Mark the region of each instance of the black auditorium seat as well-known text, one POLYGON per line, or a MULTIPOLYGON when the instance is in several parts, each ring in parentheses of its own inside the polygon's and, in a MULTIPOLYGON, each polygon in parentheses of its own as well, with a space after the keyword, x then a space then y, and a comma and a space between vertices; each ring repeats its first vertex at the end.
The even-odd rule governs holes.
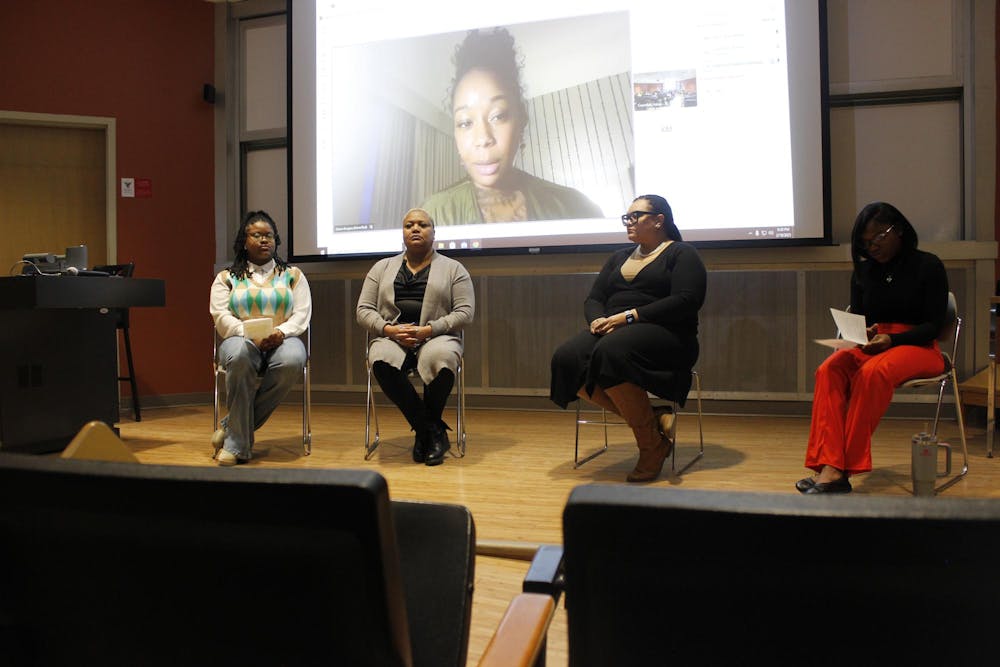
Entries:
POLYGON ((469 511, 459 506, 390 501, 385 480, 372 471, 283 469, 233 470, 81 461, 0 454, 0 664, 203 665, 465 665, 473 580, 474 528, 469 511))
MULTIPOLYGON (((855 496, 825 497, 590 485, 573 490, 563 513, 565 593, 570 665, 702 665, 987 664, 996 659, 994 612, 1000 599, 1000 575, 995 561, 1000 543, 1000 500, 855 496)), ((493 644, 501 646, 526 639, 501 637, 504 627, 534 627, 525 618, 501 625, 493 644)))

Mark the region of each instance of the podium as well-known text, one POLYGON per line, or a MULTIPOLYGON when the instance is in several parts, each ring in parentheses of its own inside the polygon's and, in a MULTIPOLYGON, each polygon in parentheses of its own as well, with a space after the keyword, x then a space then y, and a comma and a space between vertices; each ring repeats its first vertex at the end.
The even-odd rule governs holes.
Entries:
POLYGON ((86 423, 97 419, 113 427, 119 418, 117 367, 118 360, 115 315, 110 309, 165 305, 165 285, 163 280, 130 278, 36 275, 0 278, 0 405, 0 451, 42 453, 62 450, 86 423))

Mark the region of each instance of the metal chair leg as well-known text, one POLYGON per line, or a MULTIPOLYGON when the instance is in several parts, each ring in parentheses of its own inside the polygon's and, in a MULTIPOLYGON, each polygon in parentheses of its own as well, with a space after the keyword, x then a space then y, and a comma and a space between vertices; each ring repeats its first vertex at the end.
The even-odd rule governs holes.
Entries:
POLYGON ((578 399, 576 406, 575 427, 575 441, 574 468, 578 468, 589 461, 605 453, 608 449, 608 436, 607 432, 608 424, 606 412, 602 407, 601 414, 601 422, 586 420, 581 418, 581 407, 582 399, 578 399), (581 459, 579 443, 580 435, 580 426, 587 424, 596 424, 598 423, 602 424, 604 432, 604 445, 603 447, 581 459))
POLYGON ((311 455, 311 387, 310 364, 307 356, 307 362, 303 369, 303 447, 304 455, 311 455))
POLYGON ((141 415, 139 397, 135 376, 133 358, 130 340, 129 327, 127 323, 122 329, 125 347, 128 371, 128 378, 118 377, 119 380, 128 379, 130 386, 131 396, 134 419, 137 422, 141 421, 141 415))
POLYGON ((370 460, 374 454, 380 443, 380 435, 372 385, 372 373, 366 356, 367 376, 366 409, 365 434, 365 461, 370 460), (375 423, 374 434, 374 439, 372 439, 371 423, 373 419, 375 423))
MULTIPOLYGON (((703 434, 702 411, 700 376, 694 371, 691 372, 695 382, 698 413, 699 447, 698 453, 687 463, 679 470, 676 467, 676 460, 677 444, 675 439, 674 447, 671 456, 671 468, 674 473, 679 476, 689 469, 690 467, 704 456, 704 443, 703 434)), ((675 420, 679 418, 678 412, 675 408, 675 420)))
MULTIPOLYGON (((957 374, 954 367, 951 368, 950 379, 954 393, 957 418, 959 426, 963 457, 963 465, 962 470, 942 485, 935 487, 935 493, 939 493, 949 488, 957 482, 968 473, 969 468, 968 461, 968 452, 965 425, 962 413, 962 407, 958 383, 957 374)), ((936 423, 934 433, 936 436, 936 423)))
POLYGON ((457 453, 451 452, 455 458, 463 458, 466 453, 466 443, 467 439, 465 423, 465 394, 464 371, 464 356, 460 359, 457 376, 457 382, 456 413, 457 445, 455 449, 457 453))

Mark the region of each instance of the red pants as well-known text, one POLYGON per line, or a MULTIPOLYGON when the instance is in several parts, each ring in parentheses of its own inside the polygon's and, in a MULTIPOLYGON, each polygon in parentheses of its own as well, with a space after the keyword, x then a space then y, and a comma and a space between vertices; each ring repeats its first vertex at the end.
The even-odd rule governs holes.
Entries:
MULTIPOLYGON (((944 364, 937 341, 926 346, 901 345, 875 355, 868 355, 855 348, 835 352, 816 370, 812 417, 805 466, 818 472, 826 464, 850 474, 871 471, 871 437, 890 402, 896 386, 915 377, 931 376, 943 372, 944 364)), ((899 333, 912 327, 899 324, 878 324, 879 333, 899 333)))

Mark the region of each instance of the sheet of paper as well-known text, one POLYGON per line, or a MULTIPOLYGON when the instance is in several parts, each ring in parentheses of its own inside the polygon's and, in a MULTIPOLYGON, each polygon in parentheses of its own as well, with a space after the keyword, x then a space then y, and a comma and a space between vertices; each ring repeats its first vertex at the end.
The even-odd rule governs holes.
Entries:
POLYGON ((855 347, 859 344, 845 339, 834 338, 836 339, 815 339, 813 341, 822 345, 836 349, 846 349, 855 347))
POLYGON ((865 316, 831 308, 830 311, 843 339, 850 341, 856 344, 865 344, 868 342, 865 316))
POLYGON ((271 334, 273 330, 273 323, 272 318, 267 317, 244 320, 244 337, 253 341, 256 343, 271 334))

